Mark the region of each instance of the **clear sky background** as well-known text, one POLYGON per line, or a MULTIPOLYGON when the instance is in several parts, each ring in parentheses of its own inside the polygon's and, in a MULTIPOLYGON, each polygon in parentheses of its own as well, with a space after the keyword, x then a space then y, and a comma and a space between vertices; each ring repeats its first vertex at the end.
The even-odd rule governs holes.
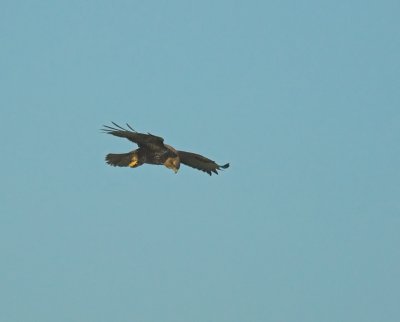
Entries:
POLYGON ((10 322, 130 321, 151 322, 249 322, 400 321, 400 80, 400 1, 210 1, 79 1, 0 1, 0 111, 1 115, 0 252, 0 320, 10 322), (110 122, 129 123, 138 130, 163 136, 166 142, 180 149, 201 153, 220 163, 230 162, 232 167, 214 177, 184 166, 177 175, 164 167, 146 166, 134 169, 108 167, 103 156, 110 152, 124 152, 133 149, 131 142, 100 133, 100 127, 110 122))

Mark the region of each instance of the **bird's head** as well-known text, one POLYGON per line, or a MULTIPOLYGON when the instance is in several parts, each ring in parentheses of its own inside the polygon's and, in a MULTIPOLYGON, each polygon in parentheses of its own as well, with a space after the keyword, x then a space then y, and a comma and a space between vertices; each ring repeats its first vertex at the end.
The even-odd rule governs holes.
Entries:
POLYGON ((177 173, 180 167, 180 160, 178 156, 176 157, 171 157, 166 160, 164 164, 167 168, 171 169, 176 173, 177 173))

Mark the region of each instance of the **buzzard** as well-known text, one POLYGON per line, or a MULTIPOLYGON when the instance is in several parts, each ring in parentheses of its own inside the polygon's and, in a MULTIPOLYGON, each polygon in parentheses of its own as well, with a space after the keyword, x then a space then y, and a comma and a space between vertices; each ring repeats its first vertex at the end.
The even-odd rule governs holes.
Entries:
POLYGON ((218 174, 218 170, 229 168, 229 163, 223 165, 219 165, 213 161, 201 155, 189 152, 179 151, 164 143, 164 138, 148 133, 146 134, 137 132, 128 124, 126 129, 113 122, 114 127, 105 125, 102 130, 106 133, 119 137, 125 138, 138 145, 138 149, 126 153, 118 154, 111 153, 106 155, 105 159, 108 164, 112 166, 127 167, 135 168, 145 164, 163 165, 177 173, 181 163, 212 175, 212 173, 218 174))

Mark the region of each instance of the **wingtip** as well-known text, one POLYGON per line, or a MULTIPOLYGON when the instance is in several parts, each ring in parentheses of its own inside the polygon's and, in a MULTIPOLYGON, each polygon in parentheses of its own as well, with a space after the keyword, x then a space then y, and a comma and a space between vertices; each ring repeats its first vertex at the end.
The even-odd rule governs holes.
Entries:
POLYGON ((126 124, 127 126, 131 131, 136 133, 136 129, 135 131, 127 122, 126 124))
POLYGON ((126 132, 129 131, 136 133, 137 133, 127 122, 126 125, 128 128, 128 130, 124 128, 118 124, 112 121, 111 120, 111 124, 114 126, 104 125, 103 124, 103 128, 101 130, 105 133, 112 134, 113 132, 122 131, 126 132))

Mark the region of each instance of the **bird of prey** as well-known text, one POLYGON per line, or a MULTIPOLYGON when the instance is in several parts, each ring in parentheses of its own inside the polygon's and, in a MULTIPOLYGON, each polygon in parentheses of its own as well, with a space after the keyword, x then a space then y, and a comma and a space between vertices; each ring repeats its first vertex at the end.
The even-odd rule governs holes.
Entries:
POLYGON ((135 168, 145 164, 163 165, 177 173, 181 163, 207 173, 211 176, 213 173, 218 174, 218 170, 229 168, 229 163, 223 165, 219 165, 213 161, 201 155, 195 153, 179 151, 164 143, 164 138, 148 133, 146 134, 137 132, 128 124, 126 129, 113 122, 113 126, 104 125, 102 130, 106 133, 119 137, 125 138, 138 145, 137 149, 127 153, 117 154, 111 153, 106 155, 105 159, 108 164, 112 166, 127 167, 135 168))

